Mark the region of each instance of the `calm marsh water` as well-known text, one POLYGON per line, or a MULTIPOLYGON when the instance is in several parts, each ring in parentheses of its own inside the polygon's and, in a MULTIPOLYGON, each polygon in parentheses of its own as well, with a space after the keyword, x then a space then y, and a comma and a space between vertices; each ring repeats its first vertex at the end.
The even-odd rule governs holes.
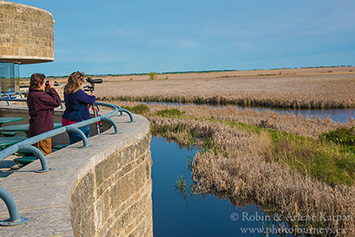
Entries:
POLYGON ((324 119, 329 117, 331 119, 335 121, 337 121, 341 123, 347 123, 351 117, 355 119, 355 109, 338 109, 318 110, 285 110, 279 109, 259 108, 252 108, 259 111, 266 111, 270 110, 277 113, 282 114, 291 113, 296 115, 297 116, 301 115, 305 117, 316 118, 314 119, 319 118, 324 119))
MULTIPOLYGON (((246 108, 248 109, 256 110, 261 112, 264 111, 272 111, 278 113, 282 115, 283 114, 289 113, 294 114, 297 116, 302 115, 302 116, 316 119, 319 118, 324 119, 329 117, 331 119, 335 121, 337 121, 341 123, 347 123, 351 117, 352 118, 355 119, 355 109, 336 109, 314 110, 303 110, 281 109, 276 109, 268 108, 257 107, 253 108, 246 108)), ((197 105, 189 103, 190 104, 171 103, 159 102, 147 102, 147 104, 160 104, 180 106, 189 105, 193 106, 197 106, 197 105)), ((216 108, 227 107, 225 106, 219 106, 209 105, 211 109, 212 108, 216 108)), ((232 106, 242 110, 247 109, 243 107, 237 106, 232 106)))
MULTIPOLYGON (((261 234, 251 233, 251 231, 260 231, 262 226, 271 225, 273 217, 264 213, 262 210, 255 205, 249 205, 245 207, 236 207, 228 200, 222 200, 211 195, 205 198, 200 195, 190 195, 191 174, 188 169, 188 158, 192 159, 195 155, 198 149, 187 149, 181 148, 175 143, 170 143, 161 137, 152 137, 151 148, 153 163, 152 169, 153 189, 153 224, 154 236, 240 236, 264 236, 261 234), (181 193, 175 189, 175 183, 178 177, 184 176, 186 181, 187 193, 186 197, 181 193), (266 221, 256 219, 262 218, 266 221), (271 218, 271 222, 266 219, 271 218)), ((270 234, 267 236, 276 236, 270 234)))
MULTIPOLYGON (((191 191, 190 184, 192 184, 191 172, 188 170, 189 159, 193 159, 198 149, 189 149, 181 148, 175 143, 170 143, 163 138, 153 137, 151 144, 152 157, 153 161, 152 173, 153 183, 153 228, 154 236, 292 236, 292 234, 286 234, 280 235, 276 233, 282 229, 290 231, 288 224, 281 221, 274 222, 279 219, 272 214, 267 214, 259 207, 255 205, 247 205, 243 207, 236 207, 228 200, 223 200, 212 195, 205 197, 198 195, 191 195, 191 191), (183 176, 186 181, 186 188, 187 194, 185 194, 175 188, 176 181, 183 176), (265 234, 265 229, 269 230, 269 234, 265 234)), ((355 109, 315 110, 287 110, 264 108, 250 108, 259 111, 273 111, 280 114, 291 113, 315 119, 320 118, 330 118, 335 121, 342 123, 348 122, 350 118, 355 118, 355 109)), ((183 106, 185 104, 172 103, 160 103, 170 105, 183 106)), ((217 108, 222 106, 209 106, 213 108, 217 108)), ((245 108, 237 107, 242 110, 245 108)))

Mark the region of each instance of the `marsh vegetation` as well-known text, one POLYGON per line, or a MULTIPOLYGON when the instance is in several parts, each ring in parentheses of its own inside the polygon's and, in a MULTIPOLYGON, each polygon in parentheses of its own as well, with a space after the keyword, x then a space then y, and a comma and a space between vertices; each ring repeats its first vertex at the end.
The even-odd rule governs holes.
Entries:
MULTIPOLYGON (((136 103, 127 103, 119 103, 136 112, 144 110, 143 114, 150 120, 153 134, 163 136, 167 139, 175 141, 184 146, 198 145, 199 149, 198 153, 191 164, 192 176, 195 182, 193 192, 200 194, 213 194, 218 197, 230 199, 236 206, 242 203, 256 203, 281 215, 304 216, 304 215, 317 216, 325 212, 327 217, 338 216, 345 217, 340 220, 330 218, 325 221, 295 221, 289 224, 293 226, 312 228, 331 228, 349 233, 354 233, 355 227, 353 216, 355 216, 355 175, 354 130, 355 122, 352 118, 347 124, 341 124, 329 119, 314 119, 291 115, 282 115, 271 112, 261 112, 250 110, 242 110, 235 108, 212 108, 205 106, 144 105, 136 103)), ((181 189, 186 189, 183 178, 179 177, 175 186, 181 189)))
POLYGON ((265 107, 301 109, 355 108, 354 94, 355 82, 355 74, 352 67, 341 67, 337 68, 290 69, 272 70, 236 71, 201 73, 170 74, 158 75, 155 80, 151 80, 151 75, 146 75, 134 76, 131 82, 128 77, 105 77, 106 82, 95 91, 101 100, 112 101, 116 100, 125 101, 162 102, 187 103, 223 105, 237 105, 245 107, 265 107), (163 80, 167 75, 170 80, 163 80))
MULTIPOLYGON (((333 68, 329 70, 322 68, 316 69, 251 72, 228 72, 211 77, 207 74, 193 74, 194 80, 186 76, 179 79, 174 75, 169 75, 169 80, 139 80, 135 78, 133 82, 120 81, 120 92, 110 93, 110 90, 99 98, 110 101, 147 117, 150 121, 153 134, 177 142, 182 146, 198 146, 199 152, 191 162, 190 167, 194 181, 192 192, 205 195, 212 194, 218 197, 230 199, 236 206, 242 203, 255 203, 282 216, 325 216, 327 219, 313 219, 304 221, 297 219, 287 220, 291 226, 306 228, 329 228, 345 236, 355 235, 355 131, 355 121, 353 117, 344 123, 339 123, 329 118, 323 119, 316 119, 288 113, 281 114, 270 111, 258 111, 250 109, 241 109, 234 106, 213 107, 206 105, 195 105, 141 104, 137 102, 124 102, 119 100, 137 101, 163 101, 184 103, 191 102, 198 104, 239 104, 245 107, 254 106, 296 108, 341 108, 354 107, 355 74, 348 68, 333 68), (130 83, 130 90, 125 84, 130 83)), ((176 189, 187 190, 185 177, 180 176, 176 182, 176 189)))

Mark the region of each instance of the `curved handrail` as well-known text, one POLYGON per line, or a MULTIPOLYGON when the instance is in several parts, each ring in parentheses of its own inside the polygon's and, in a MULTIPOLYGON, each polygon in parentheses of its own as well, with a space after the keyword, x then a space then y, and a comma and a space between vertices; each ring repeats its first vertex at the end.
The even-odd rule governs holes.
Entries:
MULTIPOLYGON (((103 102, 98 102, 95 104, 99 105, 109 107, 113 109, 113 111, 107 114, 96 117, 86 120, 70 125, 52 130, 38 135, 27 139, 21 142, 15 144, 5 149, 0 152, 0 161, 3 159, 16 152, 24 149, 29 150, 37 155, 41 162, 42 168, 39 172, 44 172, 49 171, 47 163, 45 158, 43 154, 32 146, 31 145, 38 142, 51 137, 67 132, 73 132, 77 134, 82 137, 84 147, 87 147, 88 145, 87 139, 78 128, 94 123, 102 121, 107 121, 111 123, 115 129, 114 133, 118 133, 118 129, 117 125, 113 120, 109 118, 115 115, 119 112, 122 114, 122 112, 127 113, 130 118, 130 121, 133 122, 134 121, 133 116, 130 111, 120 108, 118 105, 102 103, 103 102)), ((16 101, 25 102, 27 99, 8 99, 0 98, 0 100, 11 101, 16 101)))
MULTIPOLYGON (((8 106, 9 104, 10 106, 9 101, 26 102, 26 99, 11 99, 9 95, 8 94, 0 93, 0 101, 6 101, 8 106), (6 95, 8 98, 5 99, 1 97, 4 95, 6 95)), ((112 104, 112 105, 117 107, 120 113, 120 115, 123 115, 123 112, 127 113, 129 115, 131 123, 132 122, 134 122, 133 116, 132 116, 131 112, 125 109, 123 109, 118 105, 112 104)), ((100 111, 100 109, 99 105, 103 105, 104 106, 108 104, 100 102, 95 102, 95 106, 97 107, 98 111, 100 111)), ((22 96, 21 92, 16 92, 12 94, 16 94, 19 93, 21 98, 22 98, 22 96)), ((65 103, 62 99, 61 104, 61 109, 63 109, 63 103, 65 103)), ((22 92, 25 93, 27 92, 22 92)))
POLYGON ((4 92, 0 93, 0 97, 3 97, 1 96, 5 95, 9 97, 12 95, 19 95, 21 99, 22 98, 24 97, 23 94, 24 93, 28 93, 28 91, 23 91, 25 92, 4 92))
MULTIPOLYGON (((48 166, 47 160, 42 152, 37 148, 32 145, 32 144, 57 135, 67 132, 73 132, 78 134, 82 138, 84 147, 89 147, 87 139, 85 135, 79 128, 96 122, 105 121, 110 122, 114 128, 114 134, 117 134, 119 132, 117 124, 110 118, 120 112, 120 113, 124 112, 128 114, 130 118, 131 122, 134 122, 133 117, 130 111, 121 108, 117 105, 113 105, 99 102, 95 104, 103 106, 110 107, 114 110, 107 114, 92 118, 73 124, 55 129, 38 135, 27 139, 11 146, 5 149, 0 152, 0 161, 16 152, 21 151, 29 151, 34 153, 39 159, 41 163, 42 169, 36 172, 40 173, 52 171, 48 166)), ((17 225, 27 222, 31 219, 30 218, 20 217, 18 207, 15 200, 9 192, 5 189, 0 186, 0 199, 4 200, 9 212, 10 218, 9 220, 0 221, 0 225, 8 226, 17 225)), ((0 98, 0 100, 7 101, 9 106, 9 101, 16 101, 25 102, 27 99, 12 99, 8 95, 8 99, 0 98)))
MULTIPOLYGON (((119 132, 117 124, 113 120, 109 118, 115 115, 119 112, 117 106, 109 104, 103 103, 99 104, 103 106, 110 107, 114 110, 107 114, 96 117, 63 127, 57 128, 30 138, 15 144, 5 149, 0 152, 0 161, 16 152, 21 151, 30 151, 34 153, 41 160, 42 169, 37 172, 46 172, 50 171, 48 167, 47 161, 42 152, 33 146, 31 145, 48 138, 67 132, 73 132, 78 134, 82 138, 84 147, 88 147, 88 142, 86 136, 78 128, 102 121, 106 121, 110 122, 113 126, 115 131, 115 134, 119 132)), ((10 101, 22 101, 20 102, 26 101, 25 99, 5 99, 10 101)), ((1 97, 0 100, 6 100, 1 97)), ((133 117, 131 117, 132 122, 133 117)), ((128 111, 131 116, 130 112, 128 111)))
POLYGON ((3 99, 4 95, 5 96, 9 99, 11 99, 9 95, 7 94, 1 93, 0 96, 0 100, 6 101, 8 106, 9 105, 10 105, 8 100, 7 99, 3 99))
POLYGON ((24 217, 20 217, 19 214, 19 210, 15 200, 11 194, 4 188, 0 186, 0 199, 2 199, 5 203, 7 207, 9 214, 10 218, 6 220, 2 221, 0 221, 0 225, 3 226, 12 226, 22 224, 27 222, 31 219, 30 218, 24 217))
POLYGON ((118 109, 122 116, 122 112, 123 112, 127 113, 130 118, 130 121, 133 122, 134 122, 133 116, 131 112, 129 110, 125 109, 123 109, 118 106, 116 107, 119 107, 118 109))
POLYGON ((23 96, 21 92, 16 92, 14 93, 20 95, 20 98, 23 98, 23 96))

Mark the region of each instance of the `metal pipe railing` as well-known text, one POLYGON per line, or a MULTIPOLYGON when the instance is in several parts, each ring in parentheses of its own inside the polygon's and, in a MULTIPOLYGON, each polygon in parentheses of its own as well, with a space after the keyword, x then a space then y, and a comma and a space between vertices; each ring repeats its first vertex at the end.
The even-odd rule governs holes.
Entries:
MULTIPOLYGON (((122 112, 127 113, 130 118, 130 121, 133 122, 133 117, 130 111, 121 108, 117 105, 108 104, 98 102, 97 105, 105 106, 109 107, 113 109, 113 111, 107 114, 96 117, 83 121, 70 125, 52 130, 27 139, 23 141, 13 145, 5 149, 0 152, 0 161, 16 152, 21 151, 33 152, 37 156, 41 163, 42 168, 43 169, 35 172, 40 173, 47 172, 55 170, 49 168, 47 160, 42 152, 37 148, 31 145, 32 144, 57 135, 67 132, 73 132, 78 134, 82 138, 84 147, 88 147, 88 141, 85 135, 79 128, 96 122, 105 121, 111 123, 114 128, 114 134, 117 134, 119 132, 117 124, 109 117, 116 115, 119 111, 122 116, 122 112)), ((19 213, 17 204, 12 196, 7 190, 0 186, 0 197, 5 203, 9 211, 10 219, 2 221, 0 221, 0 225, 11 226, 21 224, 29 221, 31 218, 19 217, 19 213)), ((0 98, 0 102, 2 100, 6 100, 9 106, 9 101, 18 101, 25 102, 27 99, 11 99, 8 95, 9 99, 0 98)))
POLYGON ((19 214, 19 210, 15 200, 11 194, 4 188, 0 186, 0 197, 5 203, 7 207, 9 214, 10 218, 6 220, 0 221, 0 225, 3 226, 12 226, 22 224, 27 222, 30 221, 30 218, 24 217, 20 217, 19 214))
MULTIPOLYGON (((84 147, 88 147, 88 142, 86 137, 84 133, 80 130, 78 128, 89 125, 96 122, 105 121, 110 122, 114 128, 115 134, 119 132, 117 124, 110 118, 119 112, 118 106, 104 103, 97 103, 100 105, 112 108, 114 110, 107 114, 92 118, 70 125, 52 130, 38 135, 27 139, 11 146, 5 149, 0 152, 0 161, 16 152, 27 151, 33 152, 41 161, 42 169, 36 172, 46 172, 51 171, 48 167, 46 159, 41 151, 33 146, 31 145, 48 138, 64 133, 69 132, 73 132, 78 134, 82 138, 84 147)), ((122 112, 127 112, 132 122, 133 121, 133 117, 131 113, 127 110, 121 109, 122 112)), ((27 101, 24 99, 18 99, 14 100, 10 99, 5 99, 10 101, 27 101)), ((0 98, 0 100, 5 100, 1 98, 0 98)))
MULTIPOLYGON (((6 96, 9 100, 10 98, 11 100, 8 101, 7 99, 6 101, 8 106, 9 104, 10 106, 9 101, 17 101, 15 100, 22 102, 26 102, 19 99, 12 99, 11 98, 11 95, 18 95, 21 97, 19 98, 24 98, 23 93, 27 93, 27 94, 30 92, 26 91, 24 92, 14 92, 0 93, 0 100, 1 98, 6 96)), ((63 100, 60 105, 61 107, 62 110, 64 108, 62 102, 63 104, 63 100)))
POLYGON ((0 99, 4 101, 6 101, 7 105, 10 105, 8 100, 2 98, 6 96, 8 99, 11 99, 9 95, 7 94, 1 93, 0 96, 1 98, 0 99))
POLYGON ((0 93, 0 97, 7 96, 9 98, 11 98, 12 95, 19 95, 21 99, 22 98, 24 97, 22 93, 28 93, 28 91, 24 92, 6 92, 0 93))

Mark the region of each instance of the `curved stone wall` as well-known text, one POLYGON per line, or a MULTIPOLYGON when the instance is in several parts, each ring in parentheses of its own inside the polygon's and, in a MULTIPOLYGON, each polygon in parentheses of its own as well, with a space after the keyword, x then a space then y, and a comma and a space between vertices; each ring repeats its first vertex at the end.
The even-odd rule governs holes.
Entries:
POLYGON ((145 137, 121 150, 110 155, 104 160, 98 164, 85 174, 77 184, 75 189, 70 197, 70 216, 75 236, 150 236, 152 233, 152 201, 151 197, 152 183, 150 170, 151 162, 149 146, 150 140, 150 136, 148 133, 145 137))
MULTIPOLYGON (((148 120, 141 116, 134 115, 135 122, 131 123, 129 117, 116 115, 111 118, 118 124, 119 134, 113 134, 113 127, 101 134, 88 139, 90 147, 81 149, 81 142, 69 146, 46 156, 50 168, 54 168, 54 171, 41 174, 33 172, 41 168, 39 160, 28 165, 3 180, 0 185, 8 190, 15 199, 19 208, 21 217, 30 217, 31 221, 22 225, 11 227, 0 227, 0 236, 153 236, 152 197, 151 160, 150 145, 151 137, 148 120)), ((27 111, 26 107, 18 105, 7 106, 0 105, 0 114, 8 116, 22 116, 27 111)), ((0 206, 0 220, 8 219, 8 212, 3 202, 0 206)), ((55 114, 55 121, 59 120, 64 110, 56 109, 55 114)), ((101 115, 106 113, 102 110, 101 115)), ((104 126, 109 127, 107 122, 104 126)))
POLYGON ((4 1, 0 1, 0 25, 1 29, 0 36, 0 62, 10 62, 20 64, 37 63, 53 61, 54 59, 54 41, 53 18, 50 12, 37 8, 21 4, 4 1))

